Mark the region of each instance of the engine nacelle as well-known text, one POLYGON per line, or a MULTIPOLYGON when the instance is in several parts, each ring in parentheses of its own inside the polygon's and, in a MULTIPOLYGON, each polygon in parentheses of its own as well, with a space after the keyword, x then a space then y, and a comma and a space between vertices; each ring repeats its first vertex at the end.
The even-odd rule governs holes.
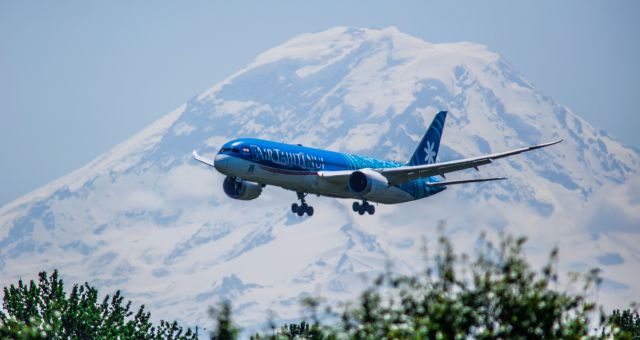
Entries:
POLYGON ((231 177, 226 177, 223 183, 223 189, 226 194, 231 198, 241 200, 251 200, 257 198, 261 193, 263 185, 257 183, 245 181, 238 181, 231 177))
POLYGON ((348 184, 349 190, 356 195, 363 198, 372 198, 378 195, 384 194, 389 186, 387 179, 377 171, 370 169, 362 169, 353 172, 349 177, 348 184))

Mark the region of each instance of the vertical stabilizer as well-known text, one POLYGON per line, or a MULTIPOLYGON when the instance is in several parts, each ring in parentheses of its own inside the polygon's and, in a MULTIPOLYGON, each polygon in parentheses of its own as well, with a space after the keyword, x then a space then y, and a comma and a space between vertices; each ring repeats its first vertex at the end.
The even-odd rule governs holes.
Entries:
POLYGON ((420 143, 415 151, 408 164, 409 165, 417 165, 435 163, 440 144, 440 140, 443 132, 447 111, 440 111, 435 117, 420 143))

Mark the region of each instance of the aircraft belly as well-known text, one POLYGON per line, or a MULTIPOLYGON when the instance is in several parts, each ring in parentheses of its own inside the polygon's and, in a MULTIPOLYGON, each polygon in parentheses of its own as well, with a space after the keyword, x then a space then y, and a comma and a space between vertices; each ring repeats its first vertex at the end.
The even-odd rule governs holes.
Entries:
MULTIPOLYGON (((321 179, 315 172, 291 171, 266 167, 254 162, 236 158, 232 160, 233 164, 228 164, 231 171, 225 175, 238 177, 248 181, 256 182, 261 184, 277 186, 294 191, 320 195, 338 198, 350 198, 358 200, 362 199, 349 191, 346 185, 340 185, 331 183, 321 179)), ((405 191, 397 187, 391 186, 383 194, 365 198, 369 201, 386 204, 395 204, 414 200, 415 198, 405 191)))
POLYGON ((332 196, 337 197, 348 197, 341 194, 341 190, 335 185, 320 180, 315 172, 292 171, 288 171, 266 167, 254 162, 240 159, 233 159, 233 173, 228 173, 227 175, 238 177, 248 181, 256 182, 261 184, 277 186, 293 191, 332 196))
POLYGON ((380 203, 387 204, 394 204, 407 202, 415 200, 415 198, 407 192, 398 187, 390 186, 383 194, 372 197, 367 200, 380 203))
POLYGON ((259 170, 260 174, 256 176, 260 183, 268 184, 278 186, 292 191, 336 197, 346 198, 349 197, 349 193, 345 193, 346 188, 323 181, 315 174, 303 175, 305 174, 282 174, 269 172, 268 170, 259 170))

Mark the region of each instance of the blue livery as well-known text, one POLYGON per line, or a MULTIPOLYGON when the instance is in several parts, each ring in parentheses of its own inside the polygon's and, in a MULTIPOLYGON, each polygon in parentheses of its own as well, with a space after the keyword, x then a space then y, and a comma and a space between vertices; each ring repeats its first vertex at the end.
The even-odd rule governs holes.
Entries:
POLYGON ((312 216, 315 210, 304 200, 308 194, 313 194, 338 198, 356 199, 352 206, 353 210, 361 215, 366 213, 374 215, 375 207, 370 202, 393 204, 421 199, 445 190, 448 185, 499 180, 505 178, 492 178, 455 181, 442 181, 446 173, 485 165, 496 159, 547 146, 561 142, 557 141, 490 155, 440 163, 436 161, 447 113, 443 110, 437 114, 408 163, 404 164, 357 155, 251 138, 241 138, 227 142, 219 151, 214 160, 204 158, 194 151, 193 155, 196 160, 213 167, 226 177, 222 188, 228 196, 235 199, 248 200, 257 198, 266 185, 274 185, 296 192, 301 204, 293 203, 291 207, 292 212, 301 216, 305 214, 312 216))

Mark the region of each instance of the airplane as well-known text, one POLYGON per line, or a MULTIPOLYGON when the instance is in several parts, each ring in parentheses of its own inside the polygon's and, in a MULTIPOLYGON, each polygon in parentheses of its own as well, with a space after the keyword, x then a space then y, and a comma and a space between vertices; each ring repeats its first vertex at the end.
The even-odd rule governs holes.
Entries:
POLYGON ((194 159, 216 169, 220 173, 227 176, 223 182, 223 190, 231 199, 248 200, 256 199, 266 185, 278 186, 296 192, 300 204, 294 202, 291 206, 291 211, 299 216, 314 214, 314 209, 305 199, 308 194, 356 200, 352 205, 352 210, 360 215, 375 213, 375 205, 368 203, 396 204, 425 198, 441 192, 451 185, 502 180, 507 179, 502 177, 446 181, 446 174, 489 164, 498 159, 560 143, 562 139, 504 152, 444 162, 436 162, 447 111, 442 111, 437 114, 408 163, 380 160, 363 156, 276 142, 251 138, 244 138, 232 140, 223 145, 213 160, 202 157, 194 149, 193 154, 194 159))

